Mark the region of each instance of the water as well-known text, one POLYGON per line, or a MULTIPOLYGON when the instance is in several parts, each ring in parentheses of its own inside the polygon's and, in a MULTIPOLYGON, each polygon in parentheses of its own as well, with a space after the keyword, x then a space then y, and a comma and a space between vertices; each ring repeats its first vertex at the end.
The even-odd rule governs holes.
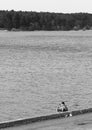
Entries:
POLYGON ((47 32, 49 31, 20 32, 16 32, 0 31, 0 121, 12 120, 21 118, 32 117, 56 113, 56 109, 58 105, 61 101, 65 101, 69 108, 69 110, 82 109, 92 107, 92 31, 55 31, 47 32))

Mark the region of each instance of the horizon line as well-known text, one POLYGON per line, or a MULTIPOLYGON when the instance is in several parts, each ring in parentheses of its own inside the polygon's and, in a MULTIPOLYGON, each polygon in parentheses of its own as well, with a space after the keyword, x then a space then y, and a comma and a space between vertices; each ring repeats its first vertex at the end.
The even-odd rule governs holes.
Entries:
POLYGON ((83 12, 85 11, 81 12, 83 11, 75 12, 61 12, 49 11, 37 11, 33 10, 35 11, 31 10, 21 10, 9 9, 0 9, 0 11, 10 11, 21 12, 19 11, 24 12, 33 12, 42 13, 40 12, 45 13, 53 13, 66 14, 76 14, 81 13, 88 14, 92 14, 92 13, 88 12, 83 12))

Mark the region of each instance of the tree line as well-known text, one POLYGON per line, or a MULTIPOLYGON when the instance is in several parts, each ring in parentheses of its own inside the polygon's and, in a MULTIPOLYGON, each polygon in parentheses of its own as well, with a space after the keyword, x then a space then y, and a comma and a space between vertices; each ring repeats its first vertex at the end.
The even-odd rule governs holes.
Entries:
POLYGON ((40 30, 71 30, 88 29, 92 29, 92 14, 86 13, 69 13, 71 14, 65 13, 67 14, 61 13, 56 13, 44 12, 40 12, 24 11, 16 11, 12 10, 10 11, 6 10, 5 12, 5 10, 1 10, 0 13, 0 29, 15 30, 23 30, 27 31, 40 30))

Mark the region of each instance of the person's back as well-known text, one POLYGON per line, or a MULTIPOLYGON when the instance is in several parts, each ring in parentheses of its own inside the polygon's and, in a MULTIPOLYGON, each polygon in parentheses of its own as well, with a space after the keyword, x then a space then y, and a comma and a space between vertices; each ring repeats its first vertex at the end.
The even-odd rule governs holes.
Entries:
POLYGON ((64 105, 63 111, 68 111, 68 108, 64 102, 63 107, 64 105))

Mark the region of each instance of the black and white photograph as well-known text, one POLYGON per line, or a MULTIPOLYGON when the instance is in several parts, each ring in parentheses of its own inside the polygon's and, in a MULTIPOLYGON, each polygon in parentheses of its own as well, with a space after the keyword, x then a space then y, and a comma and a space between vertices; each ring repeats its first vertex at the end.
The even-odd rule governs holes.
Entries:
POLYGON ((90 0, 0 0, 0 130, 92 130, 92 1, 90 0))

